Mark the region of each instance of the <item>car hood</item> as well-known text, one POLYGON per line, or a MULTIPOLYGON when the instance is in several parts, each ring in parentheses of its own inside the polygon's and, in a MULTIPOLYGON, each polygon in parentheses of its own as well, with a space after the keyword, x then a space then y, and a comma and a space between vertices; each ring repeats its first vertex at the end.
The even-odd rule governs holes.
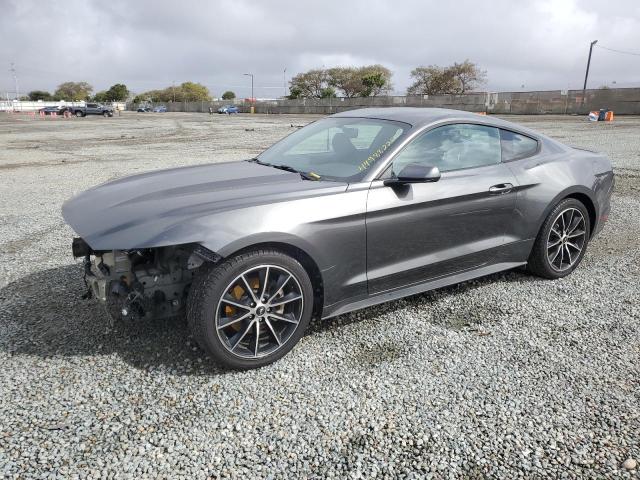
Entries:
POLYGON ((66 202, 62 208, 62 214, 67 223, 95 250, 147 248, 186 243, 200 242, 207 232, 203 232, 198 226, 204 223, 199 221, 204 217, 210 217, 220 212, 285 201, 308 196, 317 196, 344 190, 347 185, 342 183, 304 180, 297 174, 246 161, 201 165, 156 171, 122 178, 92 188, 79 194, 66 202))

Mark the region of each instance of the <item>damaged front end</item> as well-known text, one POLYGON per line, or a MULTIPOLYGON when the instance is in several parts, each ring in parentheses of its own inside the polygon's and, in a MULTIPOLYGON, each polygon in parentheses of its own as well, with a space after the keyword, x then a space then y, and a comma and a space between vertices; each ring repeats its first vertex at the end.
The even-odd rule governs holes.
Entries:
POLYGON ((181 315, 184 310, 189 289, 198 269, 206 263, 217 263, 222 257, 197 244, 128 250, 95 251, 82 239, 74 238, 72 248, 74 257, 84 259, 85 282, 88 288, 85 298, 93 297, 104 303, 109 314, 115 320, 123 318, 161 318, 181 315))

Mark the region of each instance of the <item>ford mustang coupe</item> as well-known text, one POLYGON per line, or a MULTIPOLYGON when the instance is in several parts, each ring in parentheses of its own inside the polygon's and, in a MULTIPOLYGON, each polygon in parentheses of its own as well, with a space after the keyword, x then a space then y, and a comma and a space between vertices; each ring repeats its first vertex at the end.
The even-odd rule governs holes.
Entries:
POLYGON ((83 257, 88 291, 104 303, 112 318, 186 315, 195 340, 218 364, 237 369, 261 367, 282 357, 299 341, 312 317, 327 318, 372 305, 521 266, 541 277, 556 279, 570 274, 581 262, 590 239, 600 231, 608 217, 614 180, 610 161, 604 155, 570 147, 518 125, 502 120, 460 111, 425 108, 386 108, 348 111, 324 118, 292 133, 255 158, 240 162, 218 163, 156 171, 112 181, 79 194, 63 205, 63 216, 80 237, 73 240, 73 256, 83 257))

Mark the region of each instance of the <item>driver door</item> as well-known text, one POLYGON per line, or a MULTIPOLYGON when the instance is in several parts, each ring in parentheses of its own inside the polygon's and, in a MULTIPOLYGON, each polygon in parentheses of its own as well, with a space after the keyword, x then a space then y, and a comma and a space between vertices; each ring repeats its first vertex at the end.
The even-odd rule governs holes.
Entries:
POLYGON ((372 182, 368 197, 366 218, 367 240, 367 273, 369 294, 378 293, 427 281, 469 270, 498 261, 507 225, 515 220, 516 180, 507 167, 501 163, 501 150, 498 128, 472 124, 455 124, 437 127, 416 138, 396 156, 385 174, 390 177, 398 174, 404 166, 413 163, 439 167, 441 179, 433 183, 415 183, 398 186, 385 186, 382 180, 372 182))

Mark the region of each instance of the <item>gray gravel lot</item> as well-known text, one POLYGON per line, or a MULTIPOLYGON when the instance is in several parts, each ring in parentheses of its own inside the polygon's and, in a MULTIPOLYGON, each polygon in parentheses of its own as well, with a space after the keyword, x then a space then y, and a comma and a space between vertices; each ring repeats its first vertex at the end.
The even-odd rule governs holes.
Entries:
POLYGON ((126 113, 122 117, 44 120, 0 114, 0 478, 89 478, 296 478, 482 478, 638 478, 638 470, 621 467, 625 459, 640 457, 640 118, 620 117, 612 124, 595 124, 576 117, 515 117, 511 118, 570 144, 604 151, 612 157, 618 175, 612 213, 603 233, 593 241, 579 270, 559 281, 540 280, 517 270, 352 313, 324 323, 316 322, 292 353, 269 368, 241 373, 219 371, 194 345, 183 322, 175 321, 120 323, 110 328, 101 306, 83 299, 82 269, 70 256, 71 231, 59 215, 62 202, 69 196, 99 182, 141 171, 182 165, 247 158, 314 117, 126 113))

